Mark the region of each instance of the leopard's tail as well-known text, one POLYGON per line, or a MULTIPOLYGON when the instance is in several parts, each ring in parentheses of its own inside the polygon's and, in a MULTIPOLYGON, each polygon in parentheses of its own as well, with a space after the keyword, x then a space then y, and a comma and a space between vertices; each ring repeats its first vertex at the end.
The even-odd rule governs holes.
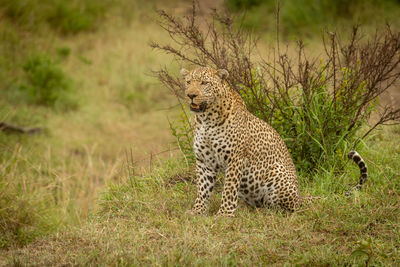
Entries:
MULTIPOLYGON (((358 166, 360 170, 360 178, 358 182, 358 183, 345 193, 346 196, 351 196, 353 191, 356 190, 361 190, 362 186, 366 183, 368 177, 367 166, 365 162, 359 154, 359 153, 353 150, 348 153, 348 158, 353 160, 358 166)), ((312 196, 302 196, 300 197, 299 206, 300 206, 304 203, 309 203, 317 199, 325 199, 328 197, 312 196)))
POLYGON ((362 186, 366 183, 368 177, 368 173, 367 166, 365 162, 359 154, 359 153, 353 150, 348 153, 348 158, 353 160, 358 166, 360 170, 360 177, 358 183, 350 190, 346 192, 346 195, 351 195, 351 192, 354 190, 361 190, 362 186))

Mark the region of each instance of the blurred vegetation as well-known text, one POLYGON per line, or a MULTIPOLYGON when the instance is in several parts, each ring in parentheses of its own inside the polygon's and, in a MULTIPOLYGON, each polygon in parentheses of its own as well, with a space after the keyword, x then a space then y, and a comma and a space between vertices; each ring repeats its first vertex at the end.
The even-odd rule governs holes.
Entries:
POLYGON ((110 8, 112 1, 73 0, 68 1, 60 0, 42 0, 38 1, 30 0, 4 0, 0 2, 0 8, 7 19, 14 24, 26 30, 36 30, 42 27, 48 27, 65 34, 75 34, 84 31, 93 30, 97 28, 100 20, 104 18, 107 9, 110 8))
MULTIPOLYGON (((122 26, 127 26, 133 21, 147 21, 151 10, 154 10, 158 1, 151 2, 140 0, 136 1, 124 0, 115 1, 109 0, 96 1, 88 0, 73 0, 69 1, 59 0, 45 0, 41 1, 27 0, 5 0, 0 2, 0 15, 4 18, 0 24, 0 85, 3 89, 2 92, 10 103, 19 103, 24 101, 64 110, 74 109, 78 108, 78 101, 74 94, 75 90, 74 77, 64 70, 64 66, 71 56, 76 57, 83 63, 89 65, 93 63, 79 51, 74 51, 67 45, 68 39, 59 39, 75 36, 79 33, 95 32, 106 26, 105 21, 110 21, 122 26), (56 39, 60 44, 58 48, 53 43, 56 39)), ((140 109, 145 110, 144 106, 149 105, 147 89, 143 88, 142 91, 121 90, 119 100, 125 104, 135 100, 140 109)), ((146 87, 143 83, 143 78, 139 78, 134 87, 139 88, 146 87)))
POLYGON ((276 32, 276 10, 279 3, 280 13, 280 33, 285 37, 297 37, 299 36, 312 38, 321 34, 322 29, 326 28, 331 31, 346 31, 349 25, 360 24, 364 26, 369 26, 373 29, 376 26, 387 22, 399 26, 400 2, 396 0, 354 0, 350 1, 342 0, 280 0, 226 0, 227 7, 232 11, 242 15, 240 20, 244 27, 258 31, 276 32))
POLYGON ((72 97, 72 82, 69 77, 67 77, 64 71, 47 55, 36 54, 29 58, 23 66, 27 82, 26 84, 21 85, 21 89, 27 92, 34 103, 40 104, 51 107, 60 106, 64 108, 76 108, 76 101, 72 97))
MULTIPOLYGON (((23 245, 67 225, 76 225, 82 222, 96 206, 97 191, 110 179, 116 179, 122 160, 121 150, 133 147, 135 152, 148 145, 151 140, 154 150, 169 137, 168 131, 158 131, 162 125, 168 130, 163 113, 147 115, 155 103, 163 107, 170 104, 172 97, 168 98, 149 74, 153 65, 166 58, 152 54, 147 44, 150 37, 161 33, 148 22, 158 1, 104 0, 74 0, 70 1, 58 0, 0 0, 0 105, 0 121, 23 127, 40 127, 40 133, 34 135, 8 132, 0 127, 0 250, 23 245)), ((136 157, 146 157, 142 151, 136 157)))

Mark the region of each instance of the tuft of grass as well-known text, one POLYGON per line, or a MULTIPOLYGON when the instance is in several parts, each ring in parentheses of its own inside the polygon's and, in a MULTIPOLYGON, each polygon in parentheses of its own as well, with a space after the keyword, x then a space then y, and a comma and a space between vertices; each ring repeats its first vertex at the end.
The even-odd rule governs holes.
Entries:
POLYGON ((54 210, 56 207, 52 199, 51 195, 43 193, 47 191, 37 187, 34 180, 30 180, 26 175, 21 175, 20 179, 13 179, 18 171, 18 169, 22 169, 29 168, 29 161, 21 156, 22 148, 19 144, 9 153, 3 150, 3 155, 0 161, 0 177, 2 177, 0 184, 0 248, 5 248, 14 244, 22 245, 30 242, 36 238, 55 229, 60 223, 59 218, 54 217, 55 213, 54 210))

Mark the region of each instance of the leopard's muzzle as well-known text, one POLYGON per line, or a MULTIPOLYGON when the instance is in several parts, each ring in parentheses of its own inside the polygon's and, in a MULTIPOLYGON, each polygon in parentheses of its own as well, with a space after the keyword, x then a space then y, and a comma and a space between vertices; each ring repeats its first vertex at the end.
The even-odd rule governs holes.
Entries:
POLYGON ((196 112, 203 112, 205 111, 207 107, 207 103, 205 102, 199 103, 201 104, 196 104, 192 102, 190 105, 190 110, 196 112))

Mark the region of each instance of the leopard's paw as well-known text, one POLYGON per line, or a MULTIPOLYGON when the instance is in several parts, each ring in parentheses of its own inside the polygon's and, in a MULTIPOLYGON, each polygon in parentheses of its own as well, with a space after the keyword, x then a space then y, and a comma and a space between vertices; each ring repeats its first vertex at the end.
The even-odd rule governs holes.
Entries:
POLYGON ((216 216, 219 217, 234 217, 234 211, 222 210, 220 209, 217 214, 216 216))

